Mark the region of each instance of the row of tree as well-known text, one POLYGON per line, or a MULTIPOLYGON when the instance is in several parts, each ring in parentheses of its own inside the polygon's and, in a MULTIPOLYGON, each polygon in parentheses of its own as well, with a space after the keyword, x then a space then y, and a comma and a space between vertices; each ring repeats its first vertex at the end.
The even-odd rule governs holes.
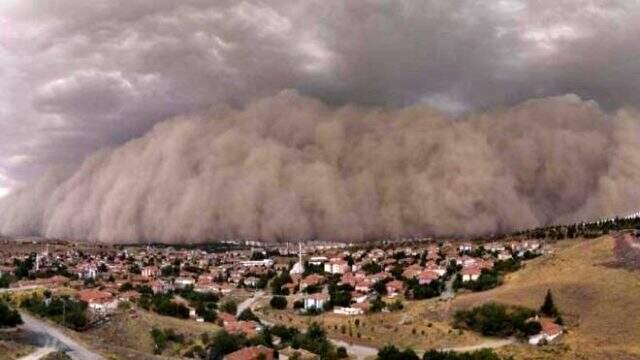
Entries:
POLYGON ((431 350, 425 352, 421 359, 412 349, 401 350, 392 345, 387 345, 379 350, 377 357, 378 360, 454 360, 501 360, 501 357, 496 354, 492 349, 484 349, 477 351, 457 353, 459 352, 431 350))

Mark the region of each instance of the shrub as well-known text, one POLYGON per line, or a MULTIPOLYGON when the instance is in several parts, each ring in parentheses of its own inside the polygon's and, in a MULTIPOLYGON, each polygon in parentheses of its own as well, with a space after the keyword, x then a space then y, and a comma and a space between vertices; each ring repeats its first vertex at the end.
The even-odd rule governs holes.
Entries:
POLYGON ((0 302, 0 328, 10 327, 14 327, 18 325, 22 324, 22 320, 18 312, 12 309, 4 302, 0 302))
POLYGON ((238 320, 245 321, 251 321, 260 322, 259 318, 254 314, 250 308, 248 308, 244 310, 238 315, 238 320))
POLYGON ((484 349, 482 350, 462 353, 450 352, 446 352, 434 350, 430 350, 426 352, 423 356, 423 360, 500 360, 500 358, 493 350, 489 349, 484 349))
POLYGON ((387 345, 378 351, 377 359, 380 360, 421 360, 412 349, 408 349, 403 351, 401 351, 393 345, 387 345))
POLYGON ((456 312, 454 316, 454 325, 460 328, 467 328, 481 333, 486 336, 500 336, 523 335, 532 329, 526 324, 528 319, 535 315, 535 311, 521 307, 510 306, 494 303, 488 303, 481 306, 468 310, 461 310, 456 312))
POLYGON ((220 309, 221 311, 232 315, 236 315, 237 311, 237 303, 232 300, 228 300, 226 301, 220 305, 220 309))

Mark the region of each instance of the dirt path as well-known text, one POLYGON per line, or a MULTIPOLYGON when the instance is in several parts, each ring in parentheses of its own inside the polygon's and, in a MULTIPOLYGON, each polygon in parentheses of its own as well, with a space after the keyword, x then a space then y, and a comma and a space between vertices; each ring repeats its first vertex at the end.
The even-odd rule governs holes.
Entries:
POLYGON ((258 291, 253 294, 253 296, 245 300, 239 304, 238 303, 237 310, 237 315, 238 315, 243 311, 248 308, 252 308, 252 307, 257 301, 261 300, 264 295, 264 291, 258 291))
POLYGON ((17 359, 20 360, 38 360, 58 350, 52 347, 47 347, 45 348, 40 348, 38 349, 34 352, 26 356, 24 356, 20 358, 17 359))
POLYGON ((24 329, 28 330, 48 344, 48 347, 55 347, 55 348, 65 352, 73 359, 78 360, 103 360, 104 358, 100 355, 96 353, 72 339, 56 327, 46 322, 32 316, 21 310, 20 314, 23 320, 24 324, 22 325, 24 329))

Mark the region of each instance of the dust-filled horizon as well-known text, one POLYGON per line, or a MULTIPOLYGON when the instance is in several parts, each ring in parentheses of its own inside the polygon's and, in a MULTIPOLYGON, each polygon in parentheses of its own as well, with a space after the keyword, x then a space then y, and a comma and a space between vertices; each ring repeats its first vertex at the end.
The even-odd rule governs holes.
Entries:
POLYGON ((206 113, 181 116, 158 124, 148 133, 121 146, 101 150, 87 158, 78 169, 50 171, 33 184, 15 191, 0 202, 0 232, 6 235, 34 235, 113 243, 154 242, 185 243, 230 237, 271 241, 306 239, 357 241, 387 237, 455 234, 468 235, 504 232, 546 224, 591 219, 636 212, 640 198, 636 184, 640 181, 640 114, 631 108, 607 114, 595 103, 572 95, 528 100, 515 106, 471 114, 459 118, 449 117, 422 104, 400 108, 332 106, 290 90, 275 96, 261 99, 240 108, 220 108, 206 113))
POLYGON ((274 241, 308 239, 360 241, 401 236, 470 236, 500 233, 543 225, 620 216, 640 211, 640 41, 640 1, 414 0, 242 0, 188 0, 74 1, 0 0, 0 234, 40 236, 102 242, 147 242, 186 243, 230 238, 274 241))

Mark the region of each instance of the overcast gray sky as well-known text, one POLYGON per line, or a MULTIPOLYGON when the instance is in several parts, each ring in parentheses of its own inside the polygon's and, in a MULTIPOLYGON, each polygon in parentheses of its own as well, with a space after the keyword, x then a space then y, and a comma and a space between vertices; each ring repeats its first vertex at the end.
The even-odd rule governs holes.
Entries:
POLYGON ((200 111, 223 104, 235 106, 290 88, 330 103, 401 106, 424 102, 448 113, 458 114, 510 104, 530 98, 574 93, 584 99, 594 100, 608 111, 640 104, 640 10, 639 1, 598 1, 576 0, 536 1, 501 0, 489 1, 357 1, 266 1, 132 0, 121 1, 3 0, 0 6, 0 195, 19 184, 30 182, 51 166, 72 166, 99 148, 119 144, 145 133, 154 124, 173 115, 200 111))

